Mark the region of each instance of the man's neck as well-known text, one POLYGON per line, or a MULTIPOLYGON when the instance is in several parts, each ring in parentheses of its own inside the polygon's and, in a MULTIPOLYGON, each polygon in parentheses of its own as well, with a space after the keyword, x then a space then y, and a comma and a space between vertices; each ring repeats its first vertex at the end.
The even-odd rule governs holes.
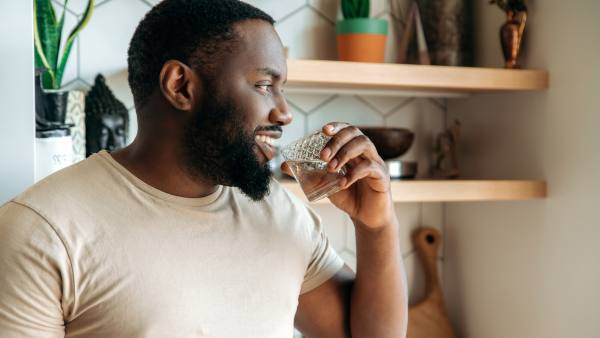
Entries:
POLYGON ((151 141, 144 141, 140 134, 131 145, 110 154, 116 161, 138 178, 153 187, 171 195, 190 198, 197 198, 206 196, 216 191, 217 187, 215 184, 203 182, 193 178, 185 169, 181 159, 175 147, 165 144, 157 144, 151 141))

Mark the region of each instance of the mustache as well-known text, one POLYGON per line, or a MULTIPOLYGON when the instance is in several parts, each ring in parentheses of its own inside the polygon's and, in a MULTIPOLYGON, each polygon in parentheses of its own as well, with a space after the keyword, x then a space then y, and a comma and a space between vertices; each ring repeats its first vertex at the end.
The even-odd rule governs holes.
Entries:
POLYGON ((255 129, 254 134, 261 131, 274 131, 282 133, 282 127, 279 125, 271 125, 269 126, 259 126, 255 129))

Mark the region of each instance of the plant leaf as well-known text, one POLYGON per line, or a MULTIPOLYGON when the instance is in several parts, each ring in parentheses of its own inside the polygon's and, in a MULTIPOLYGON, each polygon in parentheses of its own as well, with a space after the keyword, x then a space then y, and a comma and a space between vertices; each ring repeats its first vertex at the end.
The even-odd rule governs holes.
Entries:
POLYGON ((368 0, 359 0, 358 2, 359 7, 358 12, 358 17, 364 18, 368 18, 370 13, 370 1, 368 0))
POLYGON ((55 25, 56 27, 57 22, 56 18, 56 14, 54 10, 54 8, 51 4, 51 0, 47 1, 47 2, 49 6, 49 10, 50 18, 54 26, 55 25))
POLYGON ((353 0, 352 3, 353 11, 355 15, 355 17, 357 17, 359 16, 359 12, 360 6, 362 0, 353 0))
POLYGON ((82 18, 72 30, 69 34, 67 40, 63 49, 60 64, 57 71, 57 81, 60 86, 64 73, 74 40, 81 30, 86 26, 90 19, 92 15, 94 6, 94 0, 89 0, 85 11, 82 18))
POLYGON ((47 70, 42 77, 42 83, 44 88, 57 88, 55 75, 56 63, 52 64, 52 60, 56 60, 56 55, 58 47, 56 43, 56 26, 54 25, 55 19, 49 0, 34 0, 33 8, 34 10, 34 44, 38 62, 47 70))
POLYGON ((353 5, 353 1, 351 0, 342 0, 341 2, 343 15, 345 19, 355 18, 356 16, 353 5))
MULTIPOLYGON (((62 41, 62 32, 63 32, 65 16, 68 0, 64 0, 61 17, 59 21, 56 25, 57 39, 57 47, 56 60, 53 62, 58 65, 58 61, 59 55, 58 51, 60 50, 60 46, 62 41)), ((58 85, 60 86, 60 81, 58 81, 58 85)))

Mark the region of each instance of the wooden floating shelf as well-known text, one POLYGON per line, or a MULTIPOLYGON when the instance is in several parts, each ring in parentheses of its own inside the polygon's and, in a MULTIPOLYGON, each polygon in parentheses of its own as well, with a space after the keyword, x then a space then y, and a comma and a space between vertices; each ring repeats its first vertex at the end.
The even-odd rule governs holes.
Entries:
MULTIPOLYGON (((545 198, 547 194, 546 181, 522 180, 404 180, 402 181, 392 181, 391 189, 394 202, 454 202, 477 201, 500 201, 521 200, 538 199, 545 198)), ((282 180, 282 185, 290 191, 305 200, 306 199, 299 185, 295 181, 287 180, 282 180)), ((315 203, 329 203, 329 199, 322 199, 315 203)))
POLYGON ((369 63, 316 60, 288 60, 288 83, 285 89, 291 92, 298 92, 317 93, 321 92, 336 93, 371 93, 375 95, 400 95, 442 97, 458 97, 478 92, 532 91, 548 89, 549 76, 547 71, 537 70, 512 70, 495 68, 432 66, 401 64, 369 63))

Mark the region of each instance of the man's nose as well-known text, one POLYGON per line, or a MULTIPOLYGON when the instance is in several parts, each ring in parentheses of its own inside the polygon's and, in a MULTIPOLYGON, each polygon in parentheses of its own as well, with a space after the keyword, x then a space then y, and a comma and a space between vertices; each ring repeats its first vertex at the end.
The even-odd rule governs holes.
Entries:
POLYGON ((292 115, 289 109, 287 102, 283 96, 281 96, 278 101, 275 107, 271 111, 269 115, 269 121, 274 124, 281 125, 288 125, 292 120, 292 115))

